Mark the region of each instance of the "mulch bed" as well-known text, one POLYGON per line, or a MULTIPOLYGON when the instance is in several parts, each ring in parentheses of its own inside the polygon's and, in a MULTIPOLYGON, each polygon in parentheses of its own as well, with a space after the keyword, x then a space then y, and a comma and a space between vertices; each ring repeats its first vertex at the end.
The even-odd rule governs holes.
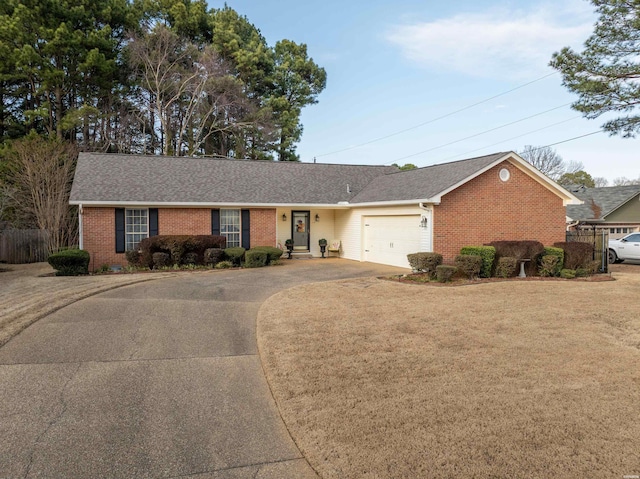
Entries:
POLYGON ((530 276, 523 278, 516 277, 506 278, 479 278, 472 280, 467 278, 457 277, 446 283, 442 283, 435 280, 430 280, 428 274, 424 273, 416 273, 411 274, 388 276, 378 278, 380 279, 403 283, 442 287, 450 287, 474 285, 501 282, 524 282, 559 281, 566 282, 566 281, 593 282, 616 281, 610 274, 597 274, 585 277, 570 279, 551 277, 530 276))

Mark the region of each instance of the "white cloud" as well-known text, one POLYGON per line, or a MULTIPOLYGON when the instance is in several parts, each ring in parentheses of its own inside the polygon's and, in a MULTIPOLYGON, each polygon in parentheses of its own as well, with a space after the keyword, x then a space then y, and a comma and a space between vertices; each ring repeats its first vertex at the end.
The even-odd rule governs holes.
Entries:
POLYGON ((464 13, 428 22, 415 22, 392 27, 386 34, 387 40, 399 47, 403 55, 412 62, 427 68, 454 71, 474 76, 493 78, 505 77, 523 79, 548 72, 548 64, 553 53, 568 45, 579 48, 593 30, 594 16, 587 2, 570 2, 561 5, 538 5, 534 10, 494 10, 483 13, 464 13))

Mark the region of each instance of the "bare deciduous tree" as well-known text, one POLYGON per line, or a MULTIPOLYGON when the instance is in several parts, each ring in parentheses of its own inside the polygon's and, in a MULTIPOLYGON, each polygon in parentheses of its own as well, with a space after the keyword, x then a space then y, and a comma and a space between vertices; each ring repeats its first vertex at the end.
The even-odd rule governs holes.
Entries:
POLYGON ((153 129, 155 121, 159 122, 160 130, 159 135, 162 139, 161 154, 192 155, 201 149, 212 134, 227 133, 255 126, 251 119, 256 109, 244 93, 238 80, 232 76, 229 68, 211 45, 199 47, 189 42, 162 25, 157 25, 153 31, 143 36, 134 37, 129 47, 131 65, 135 70, 143 89, 139 110, 148 112, 149 124, 153 129))
POLYGON ((607 179, 604 177, 595 177, 593 178, 595 186, 599 188, 602 187, 607 187, 609 183, 607 179))
POLYGON ((566 165, 563 159, 556 151, 549 147, 535 147, 531 145, 526 145, 519 155, 529 163, 551 179, 556 180, 560 178, 566 171, 566 165))
POLYGON ((8 175, 8 181, 13 186, 12 201, 13 207, 26 224, 30 223, 35 227, 49 232, 49 250, 53 252, 77 242, 77 218, 72 214, 68 201, 78 152, 76 146, 57 140, 47 140, 37 136, 29 136, 14 143, 10 154, 11 162, 11 169, 8 175))
POLYGON ((618 177, 613 180, 612 185, 617 186, 640 185, 640 178, 636 179, 629 179, 625 177, 618 177))

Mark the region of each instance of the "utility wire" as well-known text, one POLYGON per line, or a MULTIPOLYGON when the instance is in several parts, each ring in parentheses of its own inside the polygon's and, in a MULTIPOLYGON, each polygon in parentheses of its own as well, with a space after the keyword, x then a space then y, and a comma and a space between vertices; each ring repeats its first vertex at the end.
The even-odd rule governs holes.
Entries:
POLYGON ((490 148, 494 146, 514 140, 528 135, 534 133, 571 121, 582 117, 579 115, 568 119, 548 125, 538 129, 532 130, 522 134, 479 148, 472 150, 459 154, 453 155, 443 159, 439 162, 445 162, 452 159, 460 157, 464 157, 472 153, 490 148))
POLYGON ((556 74, 558 72, 553 72, 528 82, 506 91, 485 99, 451 112, 405 129, 380 137, 355 145, 330 152, 317 155, 314 155, 316 158, 335 154, 355 149, 410 131, 454 115, 508 94, 542 80, 556 74))
POLYGON ((399 161, 417 156, 454 144, 492 132, 512 125, 547 113, 570 105, 572 103, 566 103, 564 104, 517 120, 471 135, 460 139, 459 139, 434 147, 415 153, 398 158, 389 163, 395 163, 399 161))

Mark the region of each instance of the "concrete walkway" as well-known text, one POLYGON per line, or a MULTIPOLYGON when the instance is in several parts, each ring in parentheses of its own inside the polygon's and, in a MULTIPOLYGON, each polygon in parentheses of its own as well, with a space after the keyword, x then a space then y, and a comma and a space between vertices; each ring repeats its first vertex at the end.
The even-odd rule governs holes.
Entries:
MULTIPOLYGON (((317 477, 290 438, 273 401, 257 355, 255 321, 261 303, 277 291, 303 283, 403 272, 407 270, 331 258, 327 260, 285 260, 281 267, 188 274, 124 287, 86 298, 41 319, 0 348, 0 477, 45 477, 66 478, 89 477, 128 478, 192 478, 203 479, 286 478, 309 479, 317 477)), ((330 286, 319 284, 316 293, 332 300, 330 286)))

